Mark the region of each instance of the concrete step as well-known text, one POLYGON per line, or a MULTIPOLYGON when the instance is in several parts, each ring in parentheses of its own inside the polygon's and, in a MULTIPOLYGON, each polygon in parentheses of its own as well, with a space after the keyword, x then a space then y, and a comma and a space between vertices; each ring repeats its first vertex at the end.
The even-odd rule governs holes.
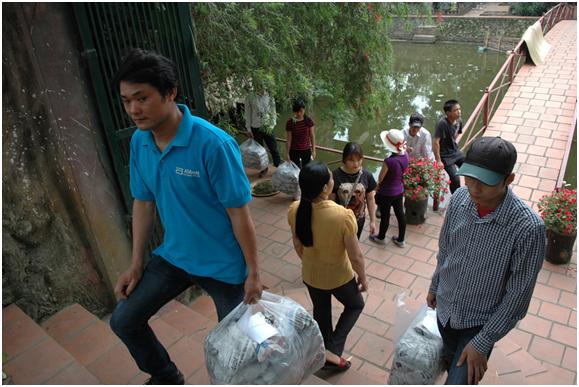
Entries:
POLYGON ((434 26, 426 25, 424 26, 417 26, 414 30, 414 34, 425 35, 436 35, 437 27, 438 26, 434 26))
POLYGON ((99 384, 99 380, 82 364, 75 359, 71 354, 50 336, 15 304, 3 308, 3 323, 2 327, 3 343, 3 351, 7 356, 7 361, 3 363, 3 370, 11 377, 13 384, 71 384, 75 385, 94 384, 99 384))
POLYGON ((436 39, 436 36, 434 35, 425 35, 415 34, 412 39, 412 42, 417 43, 435 43, 436 39))

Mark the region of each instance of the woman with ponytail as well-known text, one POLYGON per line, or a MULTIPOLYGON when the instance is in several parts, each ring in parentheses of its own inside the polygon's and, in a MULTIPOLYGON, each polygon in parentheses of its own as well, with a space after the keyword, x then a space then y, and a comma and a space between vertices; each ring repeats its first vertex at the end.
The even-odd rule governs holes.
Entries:
POLYGON ((326 165, 318 161, 312 161, 302 168, 299 175, 299 183, 301 191, 301 200, 291 204, 288 213, 288 221, 291 227, 295 250, 302 261, 302 276, 313 303, 313 314, 323 336, 326 350, 326 361, 325 368, 340 371, 350 369, 351 363, 341 357, 347 337, 365 306, 361 293, 368 288, 364 267, 364 259, 358 244, 357 235, 357 222, 352 211, 328 199, 333 189, 334 182, 331 173, 326 165), (332 325, 332 312, 331 299, 332 295, 345 306, 335 328, 332 325))

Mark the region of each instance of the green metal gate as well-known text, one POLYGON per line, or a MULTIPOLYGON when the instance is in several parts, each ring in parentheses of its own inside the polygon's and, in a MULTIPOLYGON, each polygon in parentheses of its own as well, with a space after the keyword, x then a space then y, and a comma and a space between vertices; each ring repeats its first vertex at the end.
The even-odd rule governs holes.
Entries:
POLYGON ((193 36, 191 16, 188 3, 74 3, 73 7, 83 46, 82 54, 88 66, 96 96, 99 114, 105 130, 119 184, 128 213, 132 210, 132 199, 129 186, 129 147, 131 135, 136 128, 124 111, 118 91, 112 84, 112 80, 122 58, 129 48, 141 48, 155 51, 175 61, 178 67, 181 85, 177 100, 189 106, 193 114, 207 118, 207 113, 193 36))
MULTIPOLYGON (((131 231, 132 197, 130 191, 129 174, 130 138, 136 128, 124 111, 117 87, 111 83, 123 55, 131 48, 141 48, 157 52, 175 61, 179 72, 180 84, 177 101, 187 105, 193 114, 206 118, 208 116, 206 108, 193 34, 191 14, 187 3, 74 3, 73 7, 83 47, 82 55, 88 67, 96 97, 98 110, 105 132, 117 178, 126 208, 128 230, 131 231)), ((149 244, 150 251, 161 242, 163 230, 157 218, 153 237, 149 244)))

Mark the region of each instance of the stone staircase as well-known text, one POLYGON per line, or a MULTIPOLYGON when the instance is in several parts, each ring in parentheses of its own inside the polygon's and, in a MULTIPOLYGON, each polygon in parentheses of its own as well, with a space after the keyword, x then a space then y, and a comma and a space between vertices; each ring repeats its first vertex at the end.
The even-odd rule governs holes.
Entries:
MULTIPOLYGON (((62 310, 39 326, 14 304, 3 308, 3 350, 9 357, 2 367, 15 384, 142 384, 149 376, 139 371, 126 348, 109 328, 107 318, 100 320, 77 303, 62 310)), ((377 295, 374 291, 371 297, 366 300, 367 310, 370 315, 363 314, 358 323, 361 329, 354 328, 347 342, 345 356, 353 355, 352 368, 346 372, 337 374, 320 371, 306 379, 303 383, 312 385, 325 384, 355 385, 386 384, 393 355, 392 333, 372 315, 387 315, 394 324, 394 303, 392 294, 377 295), (372 335, 369 345, 373 346, 374 355, 362 365, 358 358, 358 349, 367 344, 361 335, 372 335)), ((204 362, 203 343, 206 335, 216 324, 215 309, 210 297, 203 295, 187 306, 177 301, 172 301, 160 310, 151 320, 151 325, 162 343, 166 346, 173 360, 185 375, 187 384, 210 384, 204 362)), ((553 383, 548 368, 510 339, 504 338, 495 346, 483 384, 526 384, 553 383)), ((288 289, 278 289, 277 292, 293 299, 310 311, 312 307, 306 288, 295 287, 288 289)), ((339 316, 340 308, 336 303, 333 315, 339 316)), ((444 377, 440 377, 439 384, 444 383, 444 377)))
POLYGON ((437 25, 424 25, 422 26, 418 26, 414 28, 412 41, 415 43, 436 43, 436 35, 437 25))

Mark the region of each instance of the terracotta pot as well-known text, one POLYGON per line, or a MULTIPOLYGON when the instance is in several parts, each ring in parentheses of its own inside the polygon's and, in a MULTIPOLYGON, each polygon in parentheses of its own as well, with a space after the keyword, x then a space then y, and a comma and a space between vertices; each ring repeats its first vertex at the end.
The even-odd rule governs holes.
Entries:
POLYGON ((576 233, 572 235, 566 235, 560 234, 547 228, 547 242, 545 258, 548 262, 555 264, 566 264, 570 262, 573 252, 573 248, 576 238, 576 233))
POLYGON ((406 224, 416 225, 422 224, 425 222, 428 203, 428 197, 422 199, 412 200, 414 199, 405 198, 404 203, 406 224))

